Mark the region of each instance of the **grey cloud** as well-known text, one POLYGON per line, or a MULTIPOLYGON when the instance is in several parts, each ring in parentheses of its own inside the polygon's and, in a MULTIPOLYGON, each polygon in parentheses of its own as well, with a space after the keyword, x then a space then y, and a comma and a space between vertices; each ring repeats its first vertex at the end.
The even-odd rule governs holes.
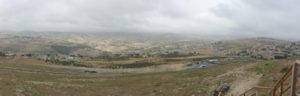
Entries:
POLYGON ((210 7, 217 3, 204 0, 130 0, 123 1, 125 0, 42 0, 1 0, 0 13, 1 22, 0 25, 2 29, 15 30, 26 30, 49 31, 125 31, 141 31, 150 32, 154 31, 157 32, 184 32, 182 31, 195 32, 209 31, 213 29, 208 29, 211 23, 215 23, 216 17, 202 16, 212 13, 207 11, 210 7))
POLYGON ((297 4, 299 5, 300 1, 294 0, 275 0, 277 1, 269 0, 232 0, 234 1, 229 4, 220 4, 218 7, 214 8, 214 11, 217 16, 223 17, 228 19, 236 23, 238 26, 232 30, 231 29, 232 33, 239 35, 263 36, 282 38, 290 38, 297 39, 297 35, 300 35, 299 31, 300 29, 298 26, 300 23, 298 22, 300 18, 300 12, 296 9, 300 8, 297 4))
POLYGON ((43 31, 55 31, 78 32, 86 32, 90 31, 97 32, 116 32, 165 32, 188 33, 194 33, 202 35, 244 36, 261 36, 280 37, 284 36, 286 38, 295 36, 299 34, 298 20, 300 13, 296 10, 300 8, 297 6, 300 2, 296 0, 222 0, 0 0, 0 30, 13 30, 20 31, 24 30, 43 31))

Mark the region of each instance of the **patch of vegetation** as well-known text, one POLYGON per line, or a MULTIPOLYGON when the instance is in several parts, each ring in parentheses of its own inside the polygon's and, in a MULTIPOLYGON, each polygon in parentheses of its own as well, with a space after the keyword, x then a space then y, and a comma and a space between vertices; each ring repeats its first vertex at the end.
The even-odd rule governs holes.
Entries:
POLYGON ((272 84, 273 84, 280 78, 282 77, 285 72, 290 65, 288 64, 284 64, 287 62, 275 61, 266 61, 268 62, 259 63, 261 64, 256 64, 256 66, 252 68, 249 69, 249 71, 252 71, 257 73, 258 74, 262 74, 262 77, 259 83, 260 86, 272 86, 272 84))
POLYGON ((55 61, 50 61, 51 63, 60 65, 69 66, 83 67, 88 67, 89 68, 93 67, 93 66, 85 64, 82 64, 78 62, 72 61, 65 61, 53 60, 55 61))
POLYGON ((269 71, 267 70, 273 66, 274 65, 271 65, 267 63, 265 64, 261 64, 255 67, 255 72, 258 74, 263 74, 268 73, 265 71, 269 71))
POLYGON ((97 73, 97 71, 91 71, 87 70, 83 72, 90 73, 97 73))
POLYGON ((127 68, 140 68, 147 67, 155 65, 159 65, 158 64, 147 62, 134 62, 136 63, 126 64, 116 64, 109 66, 103 68, 107 68, 114 69, 127 68))
POLYGON ((25 54, 25 56, 30 57, 34 56, 30 53, 26 53, 28 54, 25 54))
POLYGON ((52 45, 51 48, 52 48, 58 52, 62 54, 70 54, 72 50, 72 48, 67 46, 56 45, 52 45))
POLYGON ((69 45, 71 46, 61 45, 52 45, 51 48, 52 48, 59 53, 67 55, 71 53, 74 49, 78 49, 89 48, 91 48, 85 45, 80 44, 80 45, 73 46, 69 45))
POLYGON ((193 61, 199 61, 211 59, 222 59, 227 57, 223 57, 215 56, 214 57, 210 57, 200 58, 195 58, 191 60, 193 61))
POLYGON ((127 60, 131 58, 136 58, 134 56, 126 55, 119 54, 115 54, 108 52, 104 52, 104 53, 94 58, 97 59, 103 59, 109 61, 116 61, 123 60, 127 60))
POLYGON ((6 56, 4 52, 0 52, 0 56, 6 56))
POLYGON ((193 55, 185 54, 180 54, 180 53, 176 51, 174 52, 170 52, 166 54, 162 54, 159 56, 167 58, 172 57, 180 57, 191 56, 193 55))
POLYGON ((130 58, 128 57, 124 57, 112 56, 108 56, 105 55, 96 57, 98 59, 103 59, 109 61, 116 61, 123 60, 127 60, 130 58))
POLYGON ((287 66, 283 68, 282 68, 280 72, 282 73, 286 73, 288 71, 289 67, 287 66))
POLYGON ((166 62, 169 62, 182 61, 182 59, 176 59, 172 58, 168 58, 163 60, 166 62))
POLYGON ((274 56, 274 59, 287 59, 289 57, 286 55, 281 55, 283 56, 279 55, 278 56, 274 56))

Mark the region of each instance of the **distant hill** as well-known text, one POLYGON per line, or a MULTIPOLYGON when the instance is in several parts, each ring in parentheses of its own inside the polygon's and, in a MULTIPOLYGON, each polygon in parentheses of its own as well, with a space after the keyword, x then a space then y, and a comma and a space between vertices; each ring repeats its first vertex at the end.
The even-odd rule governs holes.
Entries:
POLYGON ((215 46, 216 47, 226 49, 233 49, 237 48, 240 49, 259 48, 261 47, 270 45, 271 46, 283 46, 293 43, 290 41, 282 40, 270 38, 261 37, 259 38, 251 38, 239 39, 231 40, 219 41, 214 44, 215 46))
POLYGON ((219 40, 217 41, 198 38, 198 36, 191 36, 179 34, 167 33, 131 33, 113 32, 91 33, 80 33, 58 32, 17 32, 13 33, 0 33, 0 51, 10 51, 15 52, 19 54, 29 53, 40 54, 60 54, 64 55, 79 54, 89 56, 96 56, 104 52, 119 53, 129 52, 138 50, 139 51, 159 52, 178 51, 189 53, 189 52, 210 53, 208 54, 218 51, 222 53, 226 53, 231 51, 244 50, 251 50, 253 51, 260 50, 267 47, 275 47, 282 50, 283 48, 294 42, 289 41, 263 37, 259 38, 250 38, 227 40, 219 40))
POLYGON ((4 34, 0 35, 0 51, 4 52, 8 51, 13 52, 19 54, 24 54, 28 53, 37 54, 60 54, 64 55, 75 54, 83 54, 88 53, 85 55, 93 55, 89 53, 99 52, 99 51, 92 48, 83 44, 77 44, 70 42, 65 41, 60 39, 54 39, 41 37, 27 36, 14 35, 8 34, 10 35, 2 35, 4 34), (83 52, 79 52, 83 50, 85 51, 83 52))

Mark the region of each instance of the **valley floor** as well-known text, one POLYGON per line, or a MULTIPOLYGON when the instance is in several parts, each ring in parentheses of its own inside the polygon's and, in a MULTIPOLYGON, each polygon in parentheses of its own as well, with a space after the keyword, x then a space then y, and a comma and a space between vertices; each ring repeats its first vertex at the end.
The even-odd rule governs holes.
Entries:
POLYGON ((207 96, 212 95, 215 89, 225 84, 230 85, 230 89, 228 95, 231 94, 237 95, 257 85, 264 86, 271 86, 271 84, 266 82, 271 80, 271 76, 279 77, 283 74, 279 71, 286 66, 288 66, 283 64, 293 62, 288 60, 278 61, 263 61, 246 64, 227 64, 205 69, 166 72, 144 73, 119 73, 115 74, 99 73, 90 73, 85 70, 79 68, 77 69, 74 68, 56 67, 40 64, 41 62, 27 59, 21 60, 6 60, 2 59, 0 63, 0 96, 207 96))

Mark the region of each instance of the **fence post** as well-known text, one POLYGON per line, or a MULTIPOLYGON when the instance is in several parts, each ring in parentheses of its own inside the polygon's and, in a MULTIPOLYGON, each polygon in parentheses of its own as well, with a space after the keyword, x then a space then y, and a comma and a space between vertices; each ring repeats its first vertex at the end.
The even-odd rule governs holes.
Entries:
POLYGON ((296 78, 297 74, 296 76, 297 72, 297 63, 294 63, 292 69, 292 73, 291 86, 291 96, 296 96, 296 86, 297 76, 296 78))
POLYGON ((283 86, 283 82, 281 82, 280 89, 280 96, 283 96, 283 88, 284 90, 283 86))
POLYGON ((270 96, 275 96, 276 93, 274 87, 272 90, 272 95, 270 96))
POLYGON ((258 93, 257 89, 255 94, 257 94, 254 96, 259 96, 258 93))

